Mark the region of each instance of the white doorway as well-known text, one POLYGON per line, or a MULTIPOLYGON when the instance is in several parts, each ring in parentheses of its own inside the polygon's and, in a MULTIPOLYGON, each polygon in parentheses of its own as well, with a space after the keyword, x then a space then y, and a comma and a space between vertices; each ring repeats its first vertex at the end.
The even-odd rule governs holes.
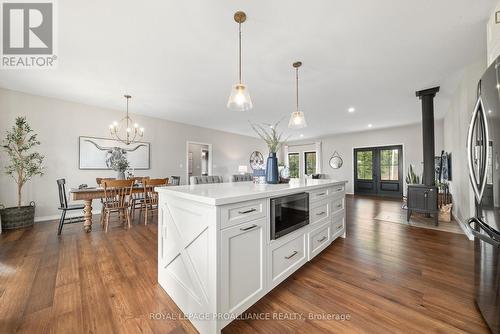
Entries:
POLYGON ((212 175, 212 144, 191 141, 187 141, 186 146, 186 183, 189 184, 190 176, 205 176, 212 175))

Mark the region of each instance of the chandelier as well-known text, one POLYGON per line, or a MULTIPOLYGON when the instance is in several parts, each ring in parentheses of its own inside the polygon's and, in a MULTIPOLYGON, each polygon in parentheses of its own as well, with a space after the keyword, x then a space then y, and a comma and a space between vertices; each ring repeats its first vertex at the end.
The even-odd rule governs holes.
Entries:
POLYGON ((129 95, 123 95, 126 99, 126 116, 118 122, 114 121, 109 127, 112 138, 121 142, 127 145, 137 142, 136 138, 138 139, 143 137, 144 133, 144 127, 139 127, 138 123, 133 122, 129 115, 129 99, 132 97, 129 95))

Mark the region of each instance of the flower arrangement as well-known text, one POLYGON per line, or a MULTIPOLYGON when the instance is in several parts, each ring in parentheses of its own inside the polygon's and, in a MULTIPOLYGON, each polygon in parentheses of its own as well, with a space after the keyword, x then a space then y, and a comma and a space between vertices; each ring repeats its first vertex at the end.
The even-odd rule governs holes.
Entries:
POLYGON ((116 171, 122 173, 126 171, 129 167, 129 163, 124 155, 122 155, 118 158, 113 160, 111 164, 111 168, 116 171))

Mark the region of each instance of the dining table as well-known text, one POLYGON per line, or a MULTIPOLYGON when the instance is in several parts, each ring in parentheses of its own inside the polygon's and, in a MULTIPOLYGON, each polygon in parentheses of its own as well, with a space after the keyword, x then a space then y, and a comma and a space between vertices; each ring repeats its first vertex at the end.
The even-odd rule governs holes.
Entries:
MULTIPOLYGON (((104 187, 88 187, 84 188, 74 188, 70 190, 71 197, 73 201, 83 201, 84 203, 83 218, 84 216, 84 225, 83 230, 88 233, 92 231, 92 222, 93 224, 92 215, 92 201, 95 199, 101 199, 105 197, 104 191, 104 187)), ((132 188, 132 194, 144 193, 144 186, 137 185, 132 188)), ((170 187, 170 184, 165 185, 170 187)))

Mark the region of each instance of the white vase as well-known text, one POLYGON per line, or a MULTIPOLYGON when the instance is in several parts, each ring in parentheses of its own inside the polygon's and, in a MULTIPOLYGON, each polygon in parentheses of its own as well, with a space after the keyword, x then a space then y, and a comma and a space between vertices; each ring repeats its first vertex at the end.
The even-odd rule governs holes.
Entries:
POLYGON ((125 172, 123 171, 118 171, 116 179, 119 180, 124 180, 125 178, 125 172))

